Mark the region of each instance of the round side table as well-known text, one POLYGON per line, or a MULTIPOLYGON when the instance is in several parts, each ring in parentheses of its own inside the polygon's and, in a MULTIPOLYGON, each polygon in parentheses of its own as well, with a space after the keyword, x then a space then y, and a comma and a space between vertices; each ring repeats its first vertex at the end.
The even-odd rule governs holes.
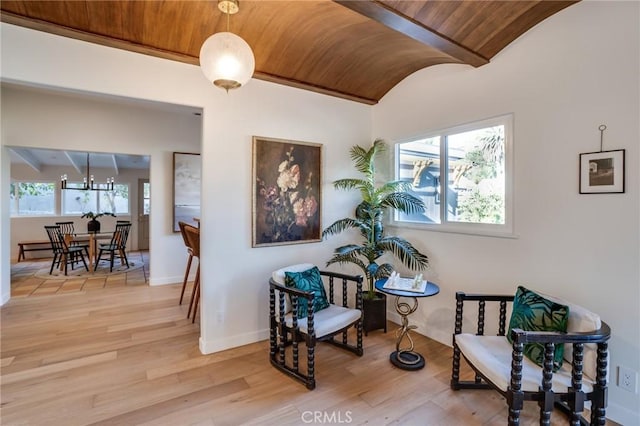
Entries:
POLYGON ((386 278, 375 281, 375 286, 376 290, 389 295, 396 296, 395 302, 396 310, 401 317, 401 326, 397 331, 396 350, 390 354, 390 362, 397 367, 406 370, 417 370, 422 369, 425 365, 425 360, 422 355, 414 351, 414 344, 409 331, 418 327, 414 325, 409 325, 408 316, 417 310, 418 306, 418 298, 427 297, 438 294, 440 290, 438 285, 428 281, 423 292, 418 292, 406 290, 386 288, 384 286, 388 280, 386 278), (412 300, 411 303, 399 300, 402 298, 408 298, 412 300), (409 345, 402 348, 402 343, 406 339, 409 345))

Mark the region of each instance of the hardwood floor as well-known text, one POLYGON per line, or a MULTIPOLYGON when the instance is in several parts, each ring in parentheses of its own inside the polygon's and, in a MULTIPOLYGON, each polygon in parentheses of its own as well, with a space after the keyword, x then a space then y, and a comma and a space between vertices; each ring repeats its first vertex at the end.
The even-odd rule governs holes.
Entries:
MULTIPOLYGON (((388 356, 394 345, 395 333, 372 332, 364 339, 365 355, 361 358, 327 344, 319 344, 316 353, 317 388, 312 392, 270 366, 268 358, 268 342, 264 341, 209 355, 202 355, 198 350, 199 327, 186 318, 188 304, 178 305, 181 284, 155 287, 141 286, 104 287, 99 290, 13 299, 1 308, 1 424, 6 425, 241 425, 365 424, 374 425, 505 425, 507 416, 506 402, 494 391, 450 391, 451 348, 416 334, 416 350, 427 357, 427 367, 415 372, 399 370, 389 363, 388 356)), ((523 425, 538 424, 536 404, 528 403, 522 421, 523 425)), ((554 412, 554 424, 566 424, 565 418, 554 412)))
MULTIPOLYGON (((50 258, 32 259, 11 264, 11 294, 13 298, 47 295, 95 290, 110 287, 145 285, 148 284, 149 266, 149 251, 134 251, 127 254, 131 268, 121 273, 108 273, 108 265, 100 268, 98 273, 85 273, 81 276, 48 275, 52 259, 50 258)), ((76 267, 81 270, 81 266, 76 267)))

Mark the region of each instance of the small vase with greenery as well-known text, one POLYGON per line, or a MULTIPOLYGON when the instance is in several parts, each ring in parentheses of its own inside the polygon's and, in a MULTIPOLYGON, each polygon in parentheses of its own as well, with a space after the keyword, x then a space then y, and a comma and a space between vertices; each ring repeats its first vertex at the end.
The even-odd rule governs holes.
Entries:
POLYGON ((86 218, 90 219, 87 224, 87 228, 88 232, 99 232, 101 227, 100 223, 97 219, 103 216, 108 216, 117 217, 114 213, 107 212, 97 213, 90 211, 82 214, 81 218, 86 218))
POLYGON ((357 171, 363 174, 364 178, 348 178, 335 181, 334 188, 344 190, 359 190, 362 200, 355 209, 355 216, 338 220, 325 229, 322 233, 323 237, 340 233, 349 229, 357 229, 362 237, 361 243, 344 245, 335 249, 332 258, 327 262, 327 266, 337 263, 342 264, 351 263, 357 265, 364 273, 368 282, 368 291, 364 298, 373 299, 377 296, 374 284, 376 280, 388 277, 394 270, 393 265, 389 263, 377 264, 377 260, 386 253, 391 253, 407 267, 412 270, 424 270, 429 266, 428 258, 406 240, 400 237, 385 235, 383 224, 385 210, 394 209, 408 214, 424 212, 425 206, 421 200, 410 193, 411 182, 398 180, 381 183, 376 182, 375 160, 388 148, 383 140, 377 139, 369 149, 356 145, 351 148, 350 154, 357 171))

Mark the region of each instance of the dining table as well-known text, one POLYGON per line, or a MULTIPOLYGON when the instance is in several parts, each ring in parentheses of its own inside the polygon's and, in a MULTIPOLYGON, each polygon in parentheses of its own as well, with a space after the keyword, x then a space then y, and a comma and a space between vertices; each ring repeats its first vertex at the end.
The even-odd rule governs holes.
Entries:
MULTIPOLYGON (((84 232, 64 235, 64 239, 67 246, 69 246, 74 242, 88 242, 88 249, 89 255, 88 264, 89 272, 94 272, 97 253, 97 240, 111 239, 113 235, 113 231, 108 232, 106 231, 93 231, 89 232, 84 232)), ((64 265, 61 261, 61 271, 64 265)))

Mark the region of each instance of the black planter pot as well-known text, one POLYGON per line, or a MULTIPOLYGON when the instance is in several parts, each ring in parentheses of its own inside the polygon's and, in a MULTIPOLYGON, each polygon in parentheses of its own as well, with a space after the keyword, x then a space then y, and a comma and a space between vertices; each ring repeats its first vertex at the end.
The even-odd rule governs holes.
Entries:
POLYGON ((386 334, 387 329, 386 310, 386 295, 381 293, 375 292, 376 298, 372 299, 367 298, 363 298, 363 311, 364 315, 363 320, 363 330, 366 336, 370 330, 371 331, 383 329, 386 334))
POLYGON ((88 232, 99 232, 100 230, 100 226, 101 226, 100 222, 94 219, 91 219, 87 224, 87 228, 88 232))

